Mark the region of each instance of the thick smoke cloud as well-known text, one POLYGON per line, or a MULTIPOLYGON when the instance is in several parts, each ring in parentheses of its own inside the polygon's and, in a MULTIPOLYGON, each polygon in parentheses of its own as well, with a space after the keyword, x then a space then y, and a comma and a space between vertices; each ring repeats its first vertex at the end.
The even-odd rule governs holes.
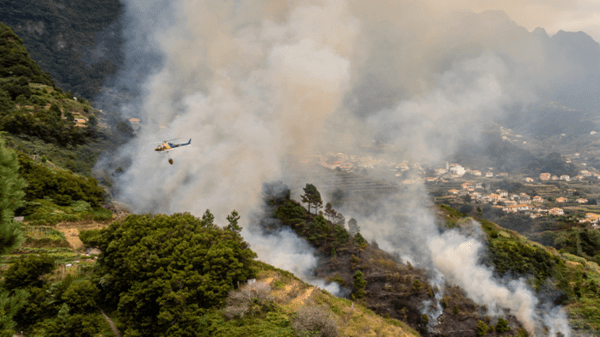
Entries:
MULTIPOLYGON (((116 81, 120 87, 137 88, 138 100, 120 107, 124 117, 138 117, 143 121, 136 138, 122 147, 112 160, 127 158, 132 164, 118 179, 118 198, 130 205, 135 212, 190 212, 200 215, 208 208, 222 221, 233 208, 242 214, 243 235, 265 261, 308 277, 316 263, 311 248, 289 231, 260 236, 247 215, 261 210, 261 184, 283 178, 290 163, 307 161, 313 153, 333 149, 358 153, 358 145, 380 140, 402 148, 403 159, 437 161, 453 153, 464 138, 477 139, 484 125, 504 116, 508 108, 527 106, 550 97, 562 87, 581 82, 572 73, 588 69, 584 61, 596 52, 593 47, 573 62, 566 54, 554 53, 563 41, 549 36, 543 31, 530 32, 514 23, 503 12, 451 13, 418 1, 238 1, 209 2, 188 0, 164 1, 127 0, 126 7, 127 35, 126 54, 133 71, 125 71, 116 81), (152 148, 165 139, 192 140, 192 146, 164 155, 155 154, 152 148), (170 155, 175 160, 172 167, 166 162, 170 155)), ((498 308, 510 309, 531 330, 550 320, 566 334, 569 330, 563 312, 554 308, 538 314, 538 301, 522 282, 506 284, 493 280, 491 271, 477 264, 481 241, 463 233, 438 233, 425 193, 418 187, 405 196, 402 207, 390 201, 374 219, 346 213, 360 219, 365 236, 376 239, 387 251, 401 251, 402 257, 430 270, 442 280, 464 287, 471 298, 499 314, 498 308), (477 277, 463 279, 465 267, 477 277), (496 291, 489 291, 473 283, 474 279, 496 291)), ((592 79, 588 81, 586 90, 596 90, 592 79)))

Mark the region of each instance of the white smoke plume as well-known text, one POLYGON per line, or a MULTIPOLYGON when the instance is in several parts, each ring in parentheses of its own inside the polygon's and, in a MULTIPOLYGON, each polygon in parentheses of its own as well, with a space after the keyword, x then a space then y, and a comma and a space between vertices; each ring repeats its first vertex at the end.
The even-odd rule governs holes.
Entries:
MULTIPOLYGON (((118 179, 118 198, 130 205, 135 212, 190 212, 200 215, 208 208, 221 220, 235 208, 242 216, 243 234, 263 261, 308 277, 316 262, 312 249, 292 233, 287 231, 267 236, 251 231, 250 212, 261 211, 261 183, 281 179, 289 158, 299 162, 310 159, 310 154, 328 149, 349 151, 376 138, 403 148, 404 159, 436 161, 451 155, 464 138, 478 139, 483 125, 503 115, 508 106, 524 107, 555 91, 554 82, 563 86, 576 81, 570 70, 578 68, 565 59, 548 54, 546 46, 551 38, 541 33, 533 34, 518 26, 501 12, 451 13, 432 9, 420 1, 271 0, 267 1, 125 0, 128 65, 135 65, 137 55, 153 54, 152 63, 147 76, 132 76, 127 70, 119 80, 143 93, 135 103, 120 107, 124 116, 141 118, 143 124, 134 140, 122 147, 116 157, 129 159, 132 163, 118 179), (153 147, 169 138, 192 139, 192 145, 165 156, 154 153, 153 147), (170 154, 175 162, 171 167, 166 161, 170 154)), ((416 188, 400 204, 390 203, 377 218, 360 219, 365 236, 376 239, 384 250, 401 251, 403 257, 441 274, 445 281, 462 286, 472 299, 499 314, 498 308, 510 309, 530 330, 544 323, 569 334, 565 313, 554 308, 541 317, 535 311, 538 301, 521 281, 505 285, 493 280, 492 272, 476 262, 482 243, 472 236, 451 232, 438 234, 425 192, 416 188)))

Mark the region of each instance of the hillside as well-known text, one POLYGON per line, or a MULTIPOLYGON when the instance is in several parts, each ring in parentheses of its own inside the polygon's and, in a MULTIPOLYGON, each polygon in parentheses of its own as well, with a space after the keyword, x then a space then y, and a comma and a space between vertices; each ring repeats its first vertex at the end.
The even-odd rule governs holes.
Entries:
MULTIPOLYGON (((477 218, 488 237, 489 260, 484 260, 487 265, 494 267, 496 275, 500 277, 508 275, 526 277, 531 287, 536 290, 538 296, 549 300, 555 304, 564 306, 568 311, 568 317, 574 333, 583 334, 597 334, 600 330, 600 290, 599 286, 600 278, 600 269, 597 263, 592 260, 579 257, 563 250, 559 251, 551 247, 547 247, 526 238, 516 232, 503 228, 492 222, 477 218)), ((446 206, 441 206, 440 216, 446 217, 448 226, 460 226, 460 220, 469 217, 446 206)))
POLYGON ((318 336, 419 336, 416 332, 400 321, 381 317, 365 307, 335 296, 305 283, 290 273, 253 260, 254 254, 235 231, 220 228, 210 224, 210 216, 197 219, 188 214, 176 214, 172 216, 130 216, 101 230, 81 231, 81 238, 86 243, 99 246, 103 252, 99 255, 70 251, 63 234, 49 227, 26 225, 26 244, 10 254, 2 256, 2 288, 14 291, 27 291, 31 296, 14 314, 16 329, 31 334, 70 336, 117 335, 116 327, 127 336, 139 331, 146 336, 168 335, 174 336, 295 336, 307 334, 318 336), (158 234, 162 239, 162 248, 147 256, 131 253, 155 240, 158 234), (146 302, 142 313, 127 304, 129 300, 146 302), (240 264, 220 264, 219 258, 230 259, 229 254, 234 254, 240 264), (204 235, 222 237, 216 246, 212 240, 202 239, 204 235), (175 282, 173 290, 159 285, 165 280, 175 282), (156 271, 157 264, 163 265, 156 273, 139 273, 139 268, 156 271), (135 266, 139 258, 150 258, 153 262, 135 266), (166 240, 163 233, 166 228, 177 233, 166 240), (183 248, 180 243, 201 239, 194 245, 183 248), (125 255, 133 259, 118 268, 119 262, 125 255), (121 235, 128 240, 118 248, 115 244, 121 235), (203 263, 210 263, 211 268, 201 268, 203 263), (141 289, 151 287, 153 295, 141 289), (176 320, 164 318, 175 313, 176 320), (181 279, 179 273, 186 273, 188 277, 181 279), (184 235, 184 231, 192 231, 192 236, 184 235), (200 281, 203 286, 190 287, 200 281), (111 245, 111 254, 106 248, 107 243, 111 245), (223 246, 235 251, 223 251, 223 246), (123 288, 123 281, 130 285, 123 288), (121 296, 113 297, 123 290, 121 296))
POLYGON ((116 0, 88 1, 65 1, 57 2, 49 0, 33 1, 8 0, 3 2, 0 14, 0 22, 11 27, 24 41, 32 56, 44 70, 50 73, 58 86, 77 95, 90 98, 100 93, 103 83, 107 77, 115 73, 122 59, 120 26, 117 20, 121 12, 122 4, 116 0))
MULTIPOLYGON (((470 288, 453 285, 449 279, 437 284, 435 269, 419 269, 397 253, 381 249, 376 241, 367 242, 355 219, 346 219, 333 208, 355 209, 357 214, 378 216, 386 197, 399 197, 393 201, 406 205, 411 217, 436 213, 436 219, 427 218, 431 235, 469 231, 477 233, 477 243, 484 243, 478 259, 495 281, 511 287, 520 278, 540 301, 531 311, 547 311, 559 306, 565 307, 575 335, 598 334, 600 330, 600 270, 597 263, 598 238, 587 232, 575 230, 550 242, 561 250, 543 246, 481 217, 481 210, 470 217, 446 205, 409 208, 412 188, 339 171, 332 175, 328 168, 320 178, 329 181, 333 206, 324 202, 315 186, 307 183, 302 201, 293 200, 288 188, 272 188, 258 208, 267 212, 258 222, 262 233, 294 232, 314 250, 318 263, 311 276, 341 285, 339 298, 310 285, 290 273, 262 263, 241 234, 236 211, 227 217, 228 225, 217 224, 209 209, 200 218, 189 213, 116 216, 110 209, 110 176, 122 173, 128 167, 115 164, 97 180, 92 177, 92 168, 100 152, 113 150, 133 136, 127 122, 106 123, 101 113, 84 98, 65 91, 31 59, 23 41, 9 27, 0 25, 0 209, 0 336, 10 336, 21 330, 27 335, 66 336, 137 336, 366 336, 401 335, 528 336, 521 313, 501 307, 492 318, 489 310, 470 294, 470 288), (22 217, 20 225, 12 215, 22 217)), ((502 140, 498 133, 493 141, 474 150, 467 147, 460 160, 475 162, 486 153, 490 164, 504 170, 518 172, 576 172, 576 165, 567 165, 557 153, 539 157, 528 149, 502 140)), ((39 19, 47 15, 25 3, 20 14, 39 19)), ((64 7, 64 3, 42 2, 41 10, 64 7)), ((65 12, 95 9, 74 3, 65 12)), ((33 31, 44 31, 44 26, 35 21, 33 31)), ((69 44, 61 37, 57 45, 63 49, 69 44)), ((106 7, 109 12, 118 7, 113 2, 106 7)), ((545 325, 540 333, 547 334, 551 326, 545 325)), ((412 230, 412 221, 403 230, 412 230)), ((398 237, 408 233, 396 230, 398 237)), ((404 242, 408 246, 424 243, 404 242)))
MULTIPOLYGON (((105 114, 91 106, 86 98, 73 96, 70 91, 65 92, 55 84, 53 78, 47 73, 43 72, 36 62, 31 58, 21 39, 8 27, 0 22, 0 109, 0 129, 7 146, 26 154, 35 160, 40 161, 49 167, 68 170, 86 176, 91 176, 93 167, 100 153, 109 150, 126 141, 132 136, 132 128, 119 118, 109 125, 105 123, 105 114)), ((102 183, 110 184, 105 178, 102 183)))
MULTIPOLYGON (((359 233, 347 235, 335 215, 335 210, 326 207, 324 214, 330 221, 319 215, 310 213, 299 203, 289 198, 284 190, 280 194, 267 196, 268 209, 272 209, 273 219, 263 221, 265 232, 278 231, 280 227, 287 226, 306 239, 319 251, 319 264, 315 272, 318 277, 339 283, 353 298, 382 315, 404 320, 423 335, 439 335, 452 331, 476 331, 480 321, 490 324, 485 308, 474 304, 466 295, 466 290, 458 287, 432 288, 428 273, 398 262, 398 258, 379 250, 376 242, 367 243, 359 233), (423 303, 434 303, 438 299, 443 306, 436 327, 423 324, 423 303), (356 275, 359 270, 365 281, 365 287, 357 287, 356 275), (441 299, 436 298, 438 293, 444 294, 441 299), (456 315, 454 305, 461 315, 456 315)), ((455 229, 472 231, 473 219, 477 220, 485 236, 488 253, 480 257, 480 262, 494 269, 494 274, 498 281, 523 278, 536 296, 551 305, 566 307, 574 334, 597 333, 600 328, 598 318, 600 271, 593 255, 586 259, 569 253, 577 253, 577 249, 587 252, 589 247, 584 231, 571 241, 563 243, 564 247, 560 252, 553 248, 528 240, 523 236, 480 218, 472 218, 447 206, 443 205, 434 209, 442 232, 455 229)), ((523 333, 522 324, 508 314, 507 320, 513 334, 523 333)), ((355 225, 351 219, 348 223, 350 233, 355 225)))
MULTIPOLYGON (((300 236, 305 238, 319 251, 320 261, 315 273, 317 277, 338 283, 349 292, 351 297, 381 315, 405 321, 423 336, 441 336, 449 333, 468 332, 475 334, 480 324, 495 325, 497 321, 492 322, 485 309, 466 297, 466 292, 459 287, 447 285, 443 290, 430 286, 430 275, 425 271, 419 270, 408 264, 399 263, 397 258, 379 249, 375 242, 368 244, 359 232, 350 233, 335 220, 327 221, 323 216, 310 213, 297 202, 288 198, 285 192, 277 196, 270 196, 267 201, 273 211, 273 216, 280 221, 280 226, 289 226, 300 236), (427 301, 431 303, 443 303, 436 321, 423 312, 423 304, 427 301), (364 279, 364 285, 356 279, 364 279)), ((513 335, 525 333, 520 322, 513 316, 509 314, 506 319, 513 335)), ((272 225, 275 221, 263 221, 269 225, 264 228, 267 232, 279 230, 278 226, 272 225)), ((496 336, 496 332, 491 328, 489 335, 496 336)), ((351 219, 348 223, 352 231, 351 219)))

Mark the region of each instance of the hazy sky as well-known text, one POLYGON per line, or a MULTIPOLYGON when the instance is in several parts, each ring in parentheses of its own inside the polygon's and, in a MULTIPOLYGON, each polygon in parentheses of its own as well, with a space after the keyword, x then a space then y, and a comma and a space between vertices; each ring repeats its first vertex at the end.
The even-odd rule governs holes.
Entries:
POLYGON ((469 10, 479 13, 485 10, 503 10, 519 25, 524 26, 530 31, 538 27, 544 28, 551 36, 560 30, 569 31, 584 31, 600 43, 600 1, 596 0, 488 0, 484 1, 478 0, 424 0, 430 7, 441 11, 452 10, 462 11, 469 10))

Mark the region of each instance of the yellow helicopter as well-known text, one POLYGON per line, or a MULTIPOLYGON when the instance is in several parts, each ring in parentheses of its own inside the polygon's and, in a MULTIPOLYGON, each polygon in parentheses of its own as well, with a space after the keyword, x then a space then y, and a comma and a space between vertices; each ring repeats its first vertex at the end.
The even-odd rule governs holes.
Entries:
MULTIPOLYGON (((165 141, 157 146, 155 149, 158 153, 167 153, 171 151, 176 148, 191 145, 191 137, 187 143, 178 143, 180 144, 173 143, 169 141, 165 141)), ((174 159, 170 158, 169 157, 168 162, 172 165, 174 161, 172 160, 174 159)))

